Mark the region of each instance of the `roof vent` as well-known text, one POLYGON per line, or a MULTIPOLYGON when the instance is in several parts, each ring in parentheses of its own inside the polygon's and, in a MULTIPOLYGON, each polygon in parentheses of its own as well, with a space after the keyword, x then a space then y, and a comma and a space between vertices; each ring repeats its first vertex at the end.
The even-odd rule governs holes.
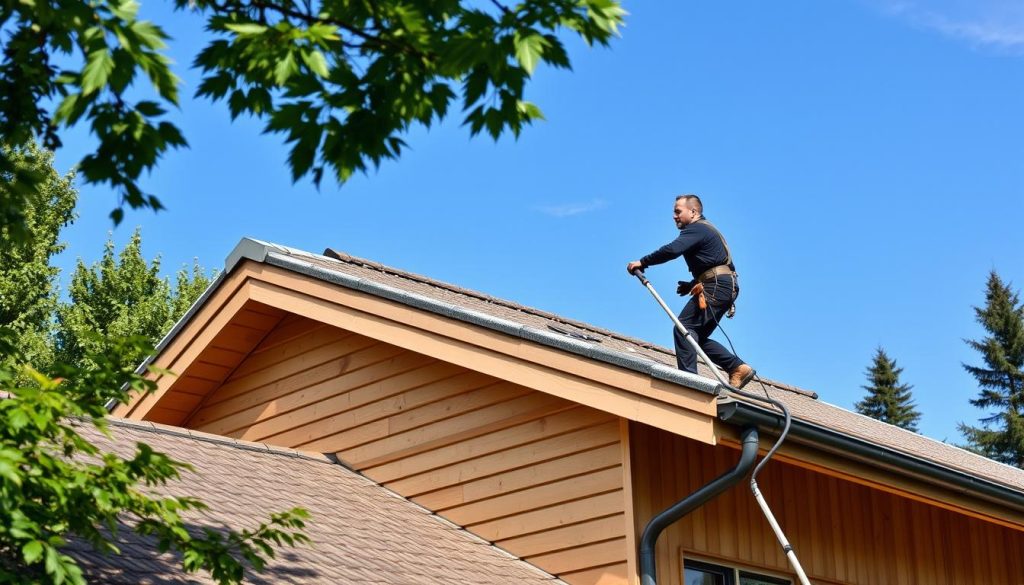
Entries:
POLYGON ((570 331, 549 323, 547 327, 553 331, 567 336, 576 339, 592 342, 601 343, 601 339, 581 333, 570 331))

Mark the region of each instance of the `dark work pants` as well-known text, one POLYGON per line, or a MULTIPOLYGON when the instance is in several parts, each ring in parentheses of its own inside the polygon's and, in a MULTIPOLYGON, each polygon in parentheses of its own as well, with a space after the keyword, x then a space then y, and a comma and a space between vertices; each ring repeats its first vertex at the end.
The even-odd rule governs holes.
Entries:
MULTIPOLYGON (((713 280, 704 281, 704 291, 708 308, 701 310, 696 297, 691 297, 679 315, 679 319, 713 363, 724 369, 727 373, 744 363, 718 342, 709 338, 718 323, 726 314, 738 294, 738 287, 733 275, 719 275, 713 280)), ((674 337, 677 362, 679 369, 697 374, 697 354, 690 344, 678 330, 674 328, 674 337)))

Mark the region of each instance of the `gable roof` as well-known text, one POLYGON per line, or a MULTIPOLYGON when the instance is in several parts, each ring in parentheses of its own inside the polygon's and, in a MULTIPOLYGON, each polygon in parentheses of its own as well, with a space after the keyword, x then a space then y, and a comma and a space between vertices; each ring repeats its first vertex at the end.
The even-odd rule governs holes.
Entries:
MULTIPOLYGON (((499 330, 587 357, 611 363, 705 392, 717 393, 722 389, 702 363, 700 377, 676 369, 674 353, 667 348, 578 321, 356 257, 330 249, 321 255, 246 238, 240 243, 227 259, 226 273, 244 259, 256 260, 454 318, 499 330)), ((753 382, 745 388, 748 392, 761 393, 784 402, 795 418, 999 483, 1024 493, 1024 471, 819 400, 817 393, 761 377, 761 383, 753 382)))
MULTIPOLYGON (((322 456, 150 423, 110 419, 113 440, 107 439, 90 424, 81 425, 78 432, 102 448, 129 457, 139 440, 196 468, 158 491, 168 495, 198 497, 211 507, 207 512, 185 516, 195 527, 250 529, 267 520, 270 514, 299 506, 307 509, 312 517, 304 531, 313 544, 279 548, 263 573, 246 575, 248 583, 364 583, 431 584, 437 583, 557 585, 564 582, 516 558, 366 478, 322 456)), ((82 544, 74 544, 67 552, 79 560, 90 579, 107 583, 213 583, 205 574, 184 574, 180 560, 168 554, 158 555, 153 544, 126 530, 120 534, 122 555, 105 557, 82 544)))
MULTIPOLYGON (((242 282, 239 278, 269 270, 317 285, 318 294, 357 294, 397 307, 405 307, 406 319, 417 313, 500 333, 504 338, 524 340, 527 344, 573 357, 561 365, 548 363, 548 369, 592 364, 610 370, 626 369, 651 382, 651 393, 634 384, 629 391, 639 401, 691 400, 694 395, 705 396, 712 417, 717 403, 718 418, 739 425, 744 417, 731 417, 738 405, 746 413, 761 416, 764 430, 780 427, 770 411, 748 401, 717 398, 724 389, 702 365, 701 376, 677 370, 672 352, 656 345, 577 321, 328 249, 322 255, 246 238, 228 256, 225 271, 157 347, 159 352, 178 343, 177 333, 189 327, 190 317, 203 310, 206 299, 218 295, 218 286, 242 282)), ((946 492, 940 499, 967 494, 976 501, 978 497, 1014 513, 1011 523, 1024 527, 1024 475, 1023 471, 820 401, 815 393, 764 378, 745 389, 785 402, 795 418, 792 444, 806 447, 794 461, 831 468, 857 482, 866 468, 847 467, 830 454, 839 454, 847 461, 864 463, 875 469, 872 482, 897 486, 907 495, 918 488, 893 482, 900 477, 926 481, 946 492), (817 439, 825 437, 839 438, 845 444, 827 448, 817 439)), ((676 433, 679 419, 663 419, 654 425, 676 433)), ((586 385, 575 401, 592 406, 592 394, 586 385)), ((607 411, 646 423, 646 419, 626 414, 633 406, 627 402, 624 409, 607 411)), ((723 427, 717 439, 730 441, 729 427, 723 427)), ((1003 512, 988 512, 988 518, 1001 517, 1003 512)), ((160 396, 149 396, 150 404, 156 404, 160 396)), ((714 443, 714 433, 704 436, 714 443)), ((288 277, 276 281, 284 286, 288 277)), ((350 322, 345 316, 339 325, 350 322)), ((131 405, 120 412, 131 412, 131 405)))

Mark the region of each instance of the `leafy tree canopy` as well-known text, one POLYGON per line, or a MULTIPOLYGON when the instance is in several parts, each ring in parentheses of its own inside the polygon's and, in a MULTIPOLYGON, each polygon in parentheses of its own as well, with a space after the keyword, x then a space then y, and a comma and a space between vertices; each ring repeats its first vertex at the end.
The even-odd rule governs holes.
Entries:
POLYGON ((94 367, 55 366, 69 377, 51 378, 17 362, 17 353, 7 328, 0 328, 0 354, 6 358, 0 369, 0 459, 0 582, 86 583, 76 560, 60 551, 70 537, 82 539, 100 551, 119 553, 114 539, 124 522, 141 534, 155 537, 161 551, 172 550, 182 555, 186 572, 205 570, 219 583, 240 583, 245 563, 257 569, 264 566, 266 556, 273 556, 272 544, 307 542, 301 531, 308 513, 298 508, 276 515, 253 530, 229 531, 226 536, 210 529, 196 535, 187 531, 186 513, 205 509, 196 498, 151 496, 151 488, 173 480, 190 467, 139 442, 134 456, 127 458, 101 452, 77 431, 79 424, 92 424, 106 433, 106 401, 128 399, 128 391, 147 392, 155 385, 122 365, 129 356, 145 350, 149 343, 141 336, 109 341, 100 353, 86 352, 85 357, 94 367), (28 378, 31 382, 19 385, 18 379, 28 378))
POLYGON ((274 553, 272 546, 307 541, 301 532, 307 515, 301 508, 279 513, 254 529, 227 532, 187 530, 186 517, 205 508, 194 498, 165 498, 152 495, 152 488, 175 479, 190 467, 139 443, 134 455, 126 458, 102 452, 79 432, 82 425, 93 425, 105 432, 108 400, 126 401, 129 392, 151 392, 154 383, 134 372, 136 364, 152 351, 153 344, 210 282, 199 266, 179 272, 175 289, 158 276, 159 261, 148 262, 141 256, 141 235, 138 231, 118 256, 109 242, 102 260, 89 269, 80 262, 72 281, 70 304, 59 302, 55 282, 59 271, 48 261, 63 248, 58 232, 72 219, 76 195, 69 176, 61 177, 52 168, 52 155, 32 145, 21 148, 4 148, 4 155, 18 168, 12 173, 0 173, 0 188, 6 189, 20 177, 32 175, 43 179, 25 201, 23 234, 0 228, 0 244, 5 252, 0 258, 0 582, 85 583, 81 568, 61 549, 72 538, 90 543, 95 549, 116 553, 117 530, 131 529, 154 538, 160 551, 173 550, 181 555, 186 572, 205 570, 219 583, 240 583, 245 566, 259 570, 274 553))
MULTIPOLYGON (((196 95, 227 103, 233 117, 247 113, 263 120, 266 131, 282 134, 290 147, 289 163, 295 180, 309 175, 318 184, 326 173, 343 182, 354 173, 400 155, 404 134, 414 125, 441 121, 457 103, 472 134, 484 131, 496 138, 507 130, 515 135, 542 114, 537 106, 523 99, 528 79, 540 63, 569 69, 570 61, 561 39, 572 34, 591 44, 605 45, 617 32, 625 13, 616 0, 524 0, 514 5, 464 0, 387 0, 334 2, 313 0, 175 0, 175 5, 202 20, 213 38, 193 60, 204 76, 196 95)), ((180 129, 164 118, 167 108, 178 105, 178 79, 166 54, 168 36, 158 24, 140 19, 136 0, 29 0, 0 3, 0 28, 5 34, 0 72, 0 140, 21 145, 38 136, 49 150, 60 147, 60 130, 81 123, 89 126, 98 146, 80 162, 79 171, 87 182, 108 185, 121 195, 121 204, 111 214, 116 224, 123 216, 123 206, 161 208, 160 200, 139 186, 140 173, 152 169, 167 150, 187 145, 180 129), (140 79, 154 91, 152 99, 130 100, 130 88, 140 79)), ((0 225, 22 224, 24 203, 41 177, 15 164, 6 153, 0 159, 0 172, 15 176, 0 196, 0 225)))
POLYGON ((988 415, 981 418, 981 426, 973 426, 962 423, 958 426, 967 439, 967 448, 998 461, 1024 469, 1024 306, 1020 303, 1018 294, 993 271, 988 278, 986 290, 986 302, 983 308, 975 307, 976 318, 988 334, 980 340, 965 340, 967 344, 981 354, 984 366, 962 365, 974 377, 980 386, 978 398, 970 400, 972 405, 989 411, 988 415))
MULTIPOLYGON (((150 263, 142 256, 142 232, 137 229, 123 250, 116 255, 113 240, 108 240, 102 259, 89 268, 80 259, 72 278, 69 291, 71 302, 61 305, 57 311, 56 344, 57 357, 64 363, 85 367, 93 366, 85 357, 87 351, 99 352, 110 337, 141 336, 154 343, 166 333, 211 282, 197 262, 190 272, 184 269, 178 272, 174 289, 166 279, 159 277, 160 261, 158 257, 150 263)), ((120 365, 126 367, 139 364, 147 356, 143 353, 125 355, 126 362, 120 365)))
MULTIPOLYGON (((39 367, 52 362, 52 345, 49 338, 50 322, 57 305, 56 282, 59 270, 50 264, 52 258, 66 247, 59 239, 60 230, 74 219, 74 209, 77 199, 77 191, 72 187, 73 173, 62 177, 52 168, 52 154, 30 144, 22 148, 3 147, 3 155, 17 167, 40 178, 39 189, 31 192, 24 210, 24 227, 29 237, 14 237, 10 230, 0 227, 0 242, 4 251, 0 256, 0 327, 8 327, 17 337, 24 356, 39 367)), ((8 174, 0 183, 0 188, 13 178, 8 174)))

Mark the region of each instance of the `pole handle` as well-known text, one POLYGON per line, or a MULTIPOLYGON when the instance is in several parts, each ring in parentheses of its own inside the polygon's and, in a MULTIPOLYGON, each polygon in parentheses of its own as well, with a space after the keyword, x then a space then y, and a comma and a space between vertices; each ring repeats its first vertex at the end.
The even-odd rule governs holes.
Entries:
POLYGON ((632 275, 639 279, 642 284, 646 287, 649 283, 649 281, 645 275, 643 269, 638 268, 632 271, 632 275))

